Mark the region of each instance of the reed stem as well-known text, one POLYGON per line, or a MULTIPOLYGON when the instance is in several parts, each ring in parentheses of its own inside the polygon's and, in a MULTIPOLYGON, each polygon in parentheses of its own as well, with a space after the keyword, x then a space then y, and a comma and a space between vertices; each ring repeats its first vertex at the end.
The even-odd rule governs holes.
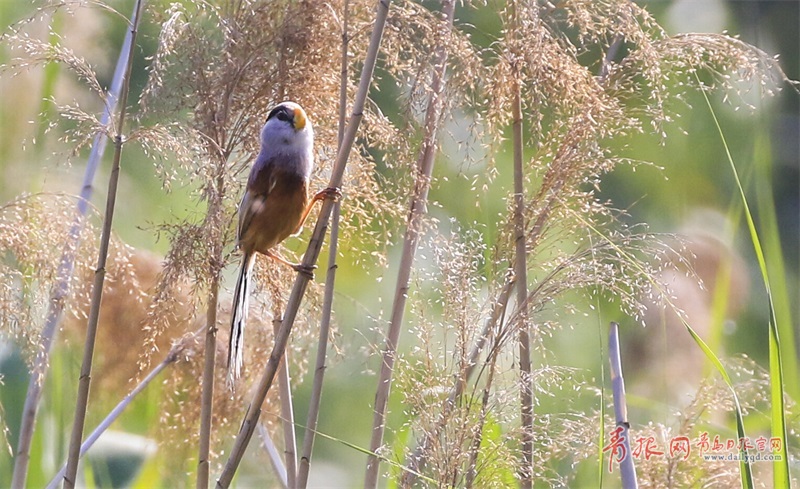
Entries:
POLYGON ((130 25, 131 42, 120 98, 119 116, 115 141, 115 152, 109 182, 105 215, 102 230, 98 260, 95 275, 82 364, 79 381, 76 408, 68 452, 67 467, 64 477, 64 489, 72 489, 76 483, 77 470, 88 402, 94 349, 104 282, 108 252, 120 170, 121 153, 123 144, 122 131, 125 120, 133 59, 133 50, 136 44, 136 37, 143 7, 143 0, 137 0, 133 18, 130 25))
MULTIPOLYGON (((61 321, 67 298, 69 280, 73 272, 75 253, 79 245, 80 235, 94 188, 93 183, 96 172, 105 150, 108 139, 104 133, 98 133, 94 138, 91 150, 84 173, 80 194, 76 207, 76 217, 71 227, 57 273, 57 279, 50 293, 45 322, 41 335, 41 344, 33 362, 20 424, 20 429, 14 464, 11 489, 21 489, 25 488, 30 460, 30 453, 39 405, 49 364, 50 352, 57 333, 57 328, 61 321)), ((104 110, 99 123, 103 126, 107 126, 116 108, 131 50, 131 32, 128 30, 121 48, 111 85, 106 94, 104 110)))
MULTIPOLYGON (((424 122, 424 139, 416 167, 417 172, 412 196, 409 207, 408 221, 403 246, 396 285, 389 328, 382 356, 382 362, 375 396, 373 424, 364 484, 365 489, 373 489, 377 487, 379 472, 379 459, 376 455, 382 446, 386 414, 391 387, 394 365, 409 287, 411 271, 420 237, 422 218, 427 212, 427 199, 434 162, 438 146, 438 132, 444 108, 444 93, 446 68, 448 57, 447 41, 443 41, 436 49, 433 64, 434 73, 424 122)), ((452 28, 455 8, 455 0, 442 0, 443 29, 448 35, 452 28)))
MULTIPOLYGON (((308 284, 309 278, 306 274, 298 273, 286 309, 280 330, 275 338, 275 342, 264 372, 256 387, 253 399, 249 407, 224 468, 217 482, 217 488, 226 488, 230 485, 261 414, 261 407, 271 386, 284 351, 301 302, 308 284)), ((345 169, 363 114, 389 10, 390 0, 379 0, 371 38, 362 69, 359 85, 348 124, 332 172, 329 187, 336 188, 341 187, 345 169)), ((334 204, 333 200, 325 200, 302 262, 305 267, 312 267, 317 262, 334 204)))

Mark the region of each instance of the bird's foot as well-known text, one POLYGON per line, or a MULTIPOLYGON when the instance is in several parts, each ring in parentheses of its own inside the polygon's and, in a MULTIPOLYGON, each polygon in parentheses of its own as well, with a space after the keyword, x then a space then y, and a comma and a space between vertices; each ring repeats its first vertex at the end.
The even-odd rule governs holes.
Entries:
POLYGON ((315 265, 310 266, 301 264, 291 264, 292 268, 298 273, 302 274, 310 280, 313 281, 315 277, 314 274, 314 270, 318 267, 315 265))
POLYGON ((338 187, 328 187, 316 193, 313 200, 327 200, 329 199, 335 202, 341 199, 343 195, 341 191, 338 187))

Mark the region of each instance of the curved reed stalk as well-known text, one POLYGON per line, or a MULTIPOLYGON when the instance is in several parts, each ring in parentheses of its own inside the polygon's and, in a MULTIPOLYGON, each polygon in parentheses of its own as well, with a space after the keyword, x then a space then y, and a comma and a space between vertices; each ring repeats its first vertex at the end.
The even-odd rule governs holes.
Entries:
MULTIPOLYGON (((281 423, 283 427, 284 445, 284 461, 286 474, 287 486, 291 488, 296 488, 297 466, 297 449, 294 416, 289 368, 289 357, 286 351, 284 354, 282 363, 278 372, 278 377, 281 417, 281 423)), ((277 315, 273 321, 274 331, 277 335, 281 321, 277 315)))
MULTIPOLYGON (((161 372, 178 360, 178 349, 176 345, 159 364, 154 367, 117 405, 92 432, 81 445, 79 457, 83 457, 86 453, 109 427, 116 421, 126 408, 130 405, 134 398, 146 388, 161 372)), ((58 485, 59 481, 63 478, 66 472, 66 465, 64 465, 46 487, 49 489, 55 489, 58 485)))

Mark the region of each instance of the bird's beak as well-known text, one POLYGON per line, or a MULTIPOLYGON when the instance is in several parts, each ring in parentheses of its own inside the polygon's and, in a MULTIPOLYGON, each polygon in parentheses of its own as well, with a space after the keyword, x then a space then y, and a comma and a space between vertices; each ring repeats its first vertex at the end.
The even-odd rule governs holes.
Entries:
POLYGON ((305 127, 306 123, 306 118, 305 114, 303 110, 299 108, 294 108, 294 128, 297 130, 301 130, 305 127))

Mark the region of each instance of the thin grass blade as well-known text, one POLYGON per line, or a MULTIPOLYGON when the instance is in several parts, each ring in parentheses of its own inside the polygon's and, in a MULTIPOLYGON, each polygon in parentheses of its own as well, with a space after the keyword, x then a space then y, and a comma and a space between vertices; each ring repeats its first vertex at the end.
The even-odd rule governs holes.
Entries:
MULTIPOLYGON (((757 229, 737 170, 729 147, 716 114, 706 93, 701 91, 723 145, 742 203, 746 220, 768 298, 770 319, 769 320, 769 339, 771 394, 771 426, 772 436, 782 439, 780 451, 780 459, 773 462, 773 477, 774 487, 791 488, 788 453, 786 444, 787 438, 786 433, 783 370, 781 346, 770 279, 765 257, 757 229)), ((736 422, 739 424, 739 415, 736 422)))

